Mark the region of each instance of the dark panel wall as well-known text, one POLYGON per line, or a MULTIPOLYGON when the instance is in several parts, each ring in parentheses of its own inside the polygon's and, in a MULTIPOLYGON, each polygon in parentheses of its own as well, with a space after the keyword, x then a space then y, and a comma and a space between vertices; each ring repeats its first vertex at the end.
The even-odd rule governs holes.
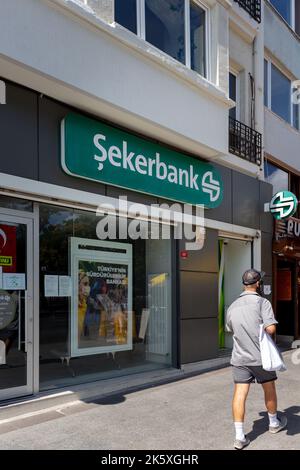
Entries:
POLYGON ((33 179, 38 179, 38 164, 37 133, 38 126, 37 115, 37 94, 33 92, 13 84, 7 83, 7 105, 0 105, 0 140, 1 144, 0 159, 0 172, 6 173, 33 179))
MULTIPOLYGON (((201 250, 189 251, 189 255, 187 259, 180 258, 180 270, 184 271, 203 272, 213 273, 218 272, 218 248, 216 251, 216 241, 215 236, 213 236, 216 232, 213 230, 206 230, 205 242, 203 247, 201 250)), ((185 250, 185 240, 180 240, 180 250, 185 250)))
POLYGON ((267 275, 271 276, 272 274, 272 255, 271 257, 272 251, 272 234, 268 233, 262 232, 261 249, 261 261, 262 269, 267 275))
POLYGON ((270 213, 266 212, 264 212, 264 205, 266 202, 270 202, 272 198, 272 193, 273 187, 271 184, 264 182, 260 182, 260 205, 259 209, 260 221, 260 229, 264 232, 273 234, 273 218, 270 213))
POLYGON ((181 335, 182 352, 181 356, 182 364, 194 362, 216 357, 217 355, 217 348, 213 346, 218 343, 218 318, 209 318, 207 319, 198 319, 186 320, 182 322, 181 335))
MULTIPOLYGON (((214 230, 208 229, 206 235, 206 241, 203 250, 195 251, 190 251, 187 259, 180 259, 180 287, 181 335, 181 363, 196 362, 205 359, 216 357, 218 350, 218 233, 214 230)), ((184 240, 180 244, 180 249, 185 249, 184 240)))
POLYGON ((233 182, 232 186, 233 196, 233 224, 253 228, 259 228, 259 180, 254 178, 237 172, 233 172, 233 182))
POLYGON ((205 318, 214 316, 218 307, 218 275, 216 273, 182 271, 181 272, 181 319, 205 318))
POLYGON ((232 223, 232 203, 233 199, 232 188, 232 175, 233 171, 230 169, 220 165, 214 163, 213 166, 217 169, 220 174, 223 181, 224 195, 222 203, 218 207, 214 209, 206 210, 205 213, 205 217, 214 220, 218 220, 223 222, 232 223))
POLYGON ((81 190, 93 192, 101 194, 105 194, 105 185, 103 184, 90 181, 74 177, 68 175, 62 170, 60 162, 61 155, 60 148, 60 127, 61 121, 72 109, 64 105, 51 100, 46 97, 38 98, 39 130, 39 180, 50 183, 81 190))

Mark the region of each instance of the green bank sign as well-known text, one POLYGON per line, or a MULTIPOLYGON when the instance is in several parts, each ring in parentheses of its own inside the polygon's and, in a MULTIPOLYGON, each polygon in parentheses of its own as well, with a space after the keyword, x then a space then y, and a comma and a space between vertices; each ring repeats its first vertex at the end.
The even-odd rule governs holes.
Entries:
POLYGON ((62 151, 61 158, 63 170, 70 175, 153 195, 164 198, 196 205, 202 204, 209 208, 217 207, 221 203, 223 196, 223 185, 219 173, 211 165, 175 151, 169 149, 89 118, 76 114, 70 114, 62 121, 61 132, 61 139, 62 151))

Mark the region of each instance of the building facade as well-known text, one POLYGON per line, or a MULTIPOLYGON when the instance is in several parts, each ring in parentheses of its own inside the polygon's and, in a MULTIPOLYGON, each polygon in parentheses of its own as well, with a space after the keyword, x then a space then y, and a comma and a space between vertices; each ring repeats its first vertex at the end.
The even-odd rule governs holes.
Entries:
MULTIPOLYGON (((300 42, 299 35, 300 31, 299 2, 287 0, 281 1, 270 0, 265 2, 264 16, 265 50, 264 72, 265 78, 264 94, 265 114, 265 179, 273 185, 273 194, 283 190, 289 190, 295 194, 299 202, 299 185, 300 166, 299 159, 300 137, 298 87, 298 81, 300 77, 300 42)), ((278 340, 289 343, 300 337, 299 323, 299 239, 298 228, 299 209, 293 217, 283 222, 274 222, 273 247, 273 306, 279 322, 278 329, 278 340)))
MULTIPOLYGON (((241 291, 241 273, 250 266, 266 271, 266 285, 272 286, 272 219, 263 206, 272 197, 272 186, 264 181, 264 37, 263 6, 260 1, 199 0, 139 0, 126 2, 109 0, 8 0, 1 3, 0 26, 1 127, 0 216, 1 251, 0 398, 4 399, 65 386, 165 367, 179 367, 183 364, 217 357, 221 349, 231 349, 231 338, 224 330, 226 308, 241 291), (194 214, 196 205, 204 205, 204 229, 198 250, 190 249, 186 238, 176 239, 177 219, 185 203, 194 214), (166 216, 155 211, 160 204, 173 205, 166 216), (145 212, 154 208, 155 217, 151 227, 145 212), (115 231, 115 237, 108 239, 103 235, 107 226, 115 231), (129 215, 120 203, 120 195, 130 206, 129 215), (132 238, 130 228, 141 235, 132 238), (166 229, 171 236, 159 236, 166 229)), ((188 216, 190 226, 197 220, 188 216)))

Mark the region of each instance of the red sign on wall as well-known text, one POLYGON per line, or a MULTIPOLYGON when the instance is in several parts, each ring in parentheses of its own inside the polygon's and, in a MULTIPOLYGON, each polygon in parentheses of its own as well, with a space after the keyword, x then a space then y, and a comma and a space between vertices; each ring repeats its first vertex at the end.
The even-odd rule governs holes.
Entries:
POLYGON ((16 227, 14 226, 0 224, 0 265, 2 268, 3 272, 16 272, 16 227))
POLYGON ((283 270, 278 270, 277 275, 277 300, 282 301, 291 301, 292 299, 292 274, 290 270, 286 269, 281 269, 283 270))

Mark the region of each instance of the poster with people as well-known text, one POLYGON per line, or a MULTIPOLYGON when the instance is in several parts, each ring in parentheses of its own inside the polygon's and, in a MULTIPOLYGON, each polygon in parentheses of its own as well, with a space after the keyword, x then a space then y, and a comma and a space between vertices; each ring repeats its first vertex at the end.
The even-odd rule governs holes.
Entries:
POLYGON ((132 349, 132 333, 131 328, 132 322, 131 299, 131 267, 129 261, 122 262, 114 260, 115 253, 111 253, 111 261, 101 260, 101 254, 95 250, 95 257, 86 259, 82 256, 75 259, 72 280, 75 284, 73 290, 73 307, 72 312, 73 322, 71 348, 72 356, 104 353, 132 349))

